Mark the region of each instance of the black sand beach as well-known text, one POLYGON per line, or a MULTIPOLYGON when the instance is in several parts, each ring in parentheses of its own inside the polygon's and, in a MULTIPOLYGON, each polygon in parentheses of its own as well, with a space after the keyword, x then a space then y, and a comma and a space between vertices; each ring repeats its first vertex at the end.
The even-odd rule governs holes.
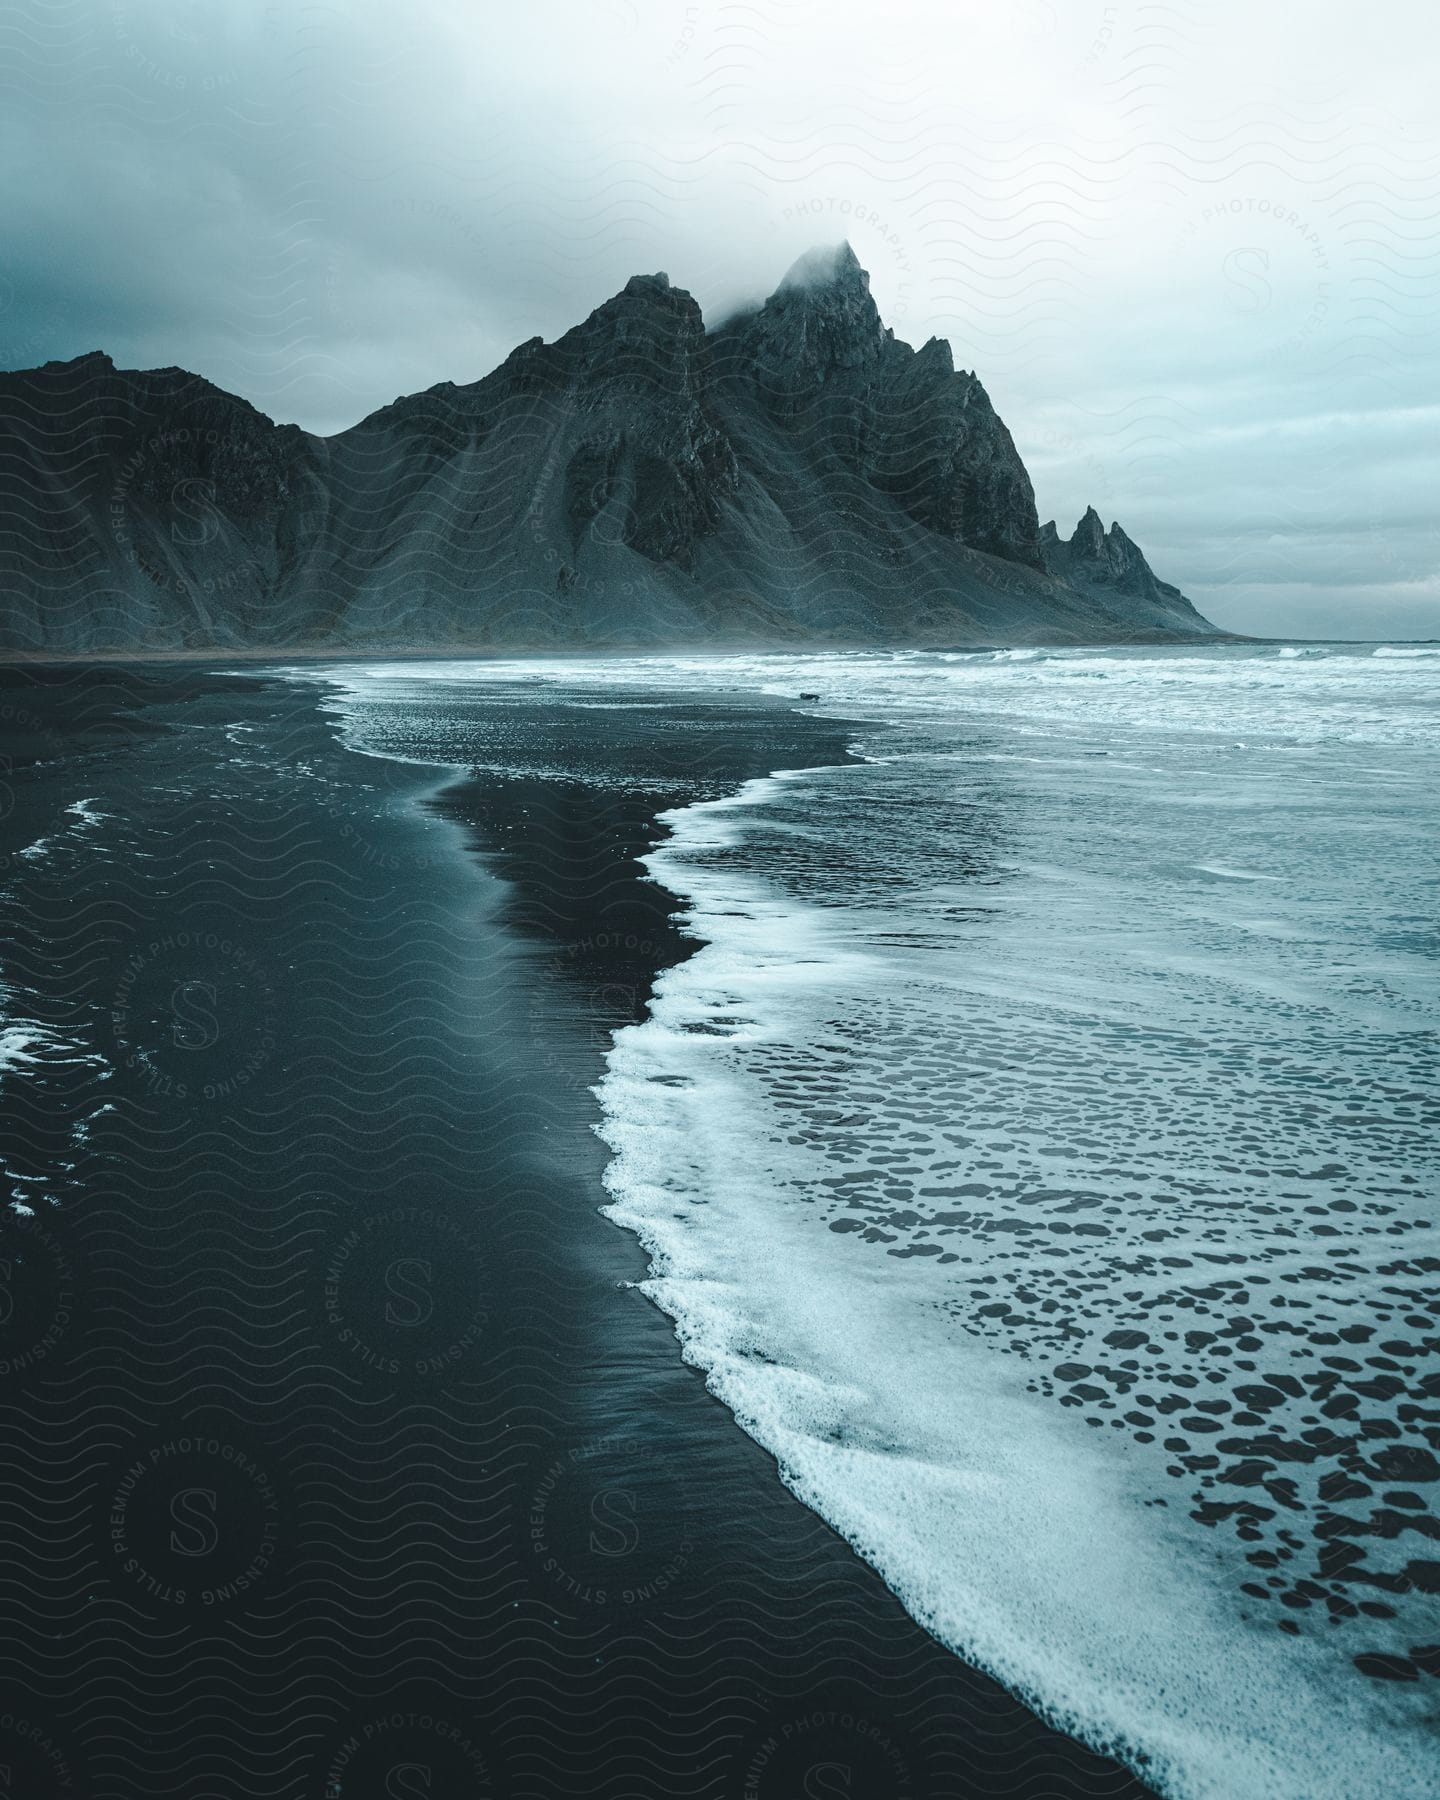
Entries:
POLYGON ((9 1448, 0 1488, 6 1556, 0 1758, 18 1795, 325 1798, 415 1794, 677 1800, 937 1800, 1144 1795, 1136 1778, 1052 1730, 918 1628, 871 1570, 781 1486, 773 1465, 681 1361, 670 1323, 629 1285, 645 1274, 639 1247, 604 1218, 594 1084, 612 1027, 639 1016, 655 972, 687 952, 634 858, 657 838, 657 810, 771 770, 843 757, 838 728, 752 699, 719 710, 678 697, 663 713, 579 711, 542 700, 505 720, 508 754, 536 774, 445 776, 345 750, 314 689, 266 673, 113 668, 7 671, 1 697, 13 763, 1 831, 4 1014, 36 1027, 5 1078, 5 1161, 30 1212, 0 1218, 0 1348, 9 1448))

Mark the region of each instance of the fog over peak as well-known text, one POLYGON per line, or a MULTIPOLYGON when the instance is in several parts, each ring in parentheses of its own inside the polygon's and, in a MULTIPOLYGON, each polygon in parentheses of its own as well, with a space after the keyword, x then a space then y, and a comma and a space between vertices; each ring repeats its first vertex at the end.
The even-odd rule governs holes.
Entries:
POLYGON ((795 289, 822 288, 847 281, 863 284, 868 292, 869 278, 848 240, 842 240, 839 244, 815 246, 801 254, 790 267, 779 284, 777 292, 795 289))
POLYGON ((333 433, 402 393, 483 376, 527 338, 555 339, 645 269, 667 269, 715 326, 775 292, 780 272, 853 251, 885 323, 909 343, 943 338, 984 383, 1033 473, 1044 517, 1115 516, 1218 623, 1255 633, 1376 636, 1440 634, 1435 307, 1440 257, 1433 212, 1435 36, 1417 0, 1395 0, 1380 31, 1356 34, 1353 9, 1331 0, 1307 8, 1304 30, 1229 0, 1161 8, 908 0, 881 15, 853 4, 708 11, 642 0, 477 15, 454 0, 404 15, 370 0, 336 11, 79 0, 59 11, 22 0, 0 22, 7 71, 0 362, 14 369, 101 348, 124 367, 189 367, 282 420, 333 433))

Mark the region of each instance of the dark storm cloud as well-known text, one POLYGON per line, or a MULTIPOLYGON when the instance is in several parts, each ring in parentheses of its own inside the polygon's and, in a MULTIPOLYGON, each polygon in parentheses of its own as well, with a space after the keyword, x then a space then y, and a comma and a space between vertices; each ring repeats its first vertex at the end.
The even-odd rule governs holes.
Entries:
POLYGON ((4 248, 0 263, 0 359, 14 367, 103 347, 124 365, 181 364, 312 430, 337 430, 403 391, 481 375, 528 335, 556 336, 637 271, 664 268, 716 317, 767 292, 800 250, 850 236, 899 335, 950 337, 959 363, 981 373, 1034 472, 1041 510, 1067 527, 1090 502, 1121 522, 1215 618, 1255 632, 1440 632, 1434 506, 1437 355, 1429 325, 1440 275, 1426 157, 1434 151, 1424 13, 1409 0, 1392 10, 1390 34, 1357 44, 1350 11, 1332 0, 1308 10, 1305 44, 1231 0, 1162 8, 915 0, 888 11, 803 0, 774 11, 671 0, 576 0, 518 8, 61 3, 10 9, 0 23, 4 248))

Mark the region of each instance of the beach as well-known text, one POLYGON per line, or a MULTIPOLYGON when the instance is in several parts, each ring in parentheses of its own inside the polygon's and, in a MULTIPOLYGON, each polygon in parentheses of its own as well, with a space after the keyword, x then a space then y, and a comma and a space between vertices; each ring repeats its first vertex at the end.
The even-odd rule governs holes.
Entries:
POLYGON ((637 861, 667 835, 656 814, 728 795, 775 770, 849 764, 850 726, 761 693, 659 687, 641 707, 578 707, 535 684, 519 701, 396 753, 358 748, 328 682, 261 668, 169 666, 9 669, 2 693, 14 756, 0 830, 7 917, 4 963, 6 1166, 4 1359, 12 1446, 0 1494, 7 1538, 4 1755, 26 1796, 168 1793, 362 1798, 397 1793, 758 1799, 807 1793, 923 1800, 1000 1796, 1142 1796, 1137 1776, 1064 1734, 925 1631, 871 1566, 783 1483, 770 1456, 682 1358, 673 1320, 642 1289, 648 1258, 610 1217, 599 1085, 615 1030, 643 1021, 657 978, 697 949, 672 920, 678 902, 637 861))

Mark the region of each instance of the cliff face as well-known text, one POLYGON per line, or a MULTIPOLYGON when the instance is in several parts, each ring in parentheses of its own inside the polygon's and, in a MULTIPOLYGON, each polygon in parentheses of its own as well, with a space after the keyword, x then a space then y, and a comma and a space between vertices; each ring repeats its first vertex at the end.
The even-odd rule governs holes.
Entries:
POLYGON ((0 378, 0 649, 83 651, 213 645, 591 645, 736 641, 1087 641, 1210 630, 1174 587, 1157 581, 1130 540, 1089 513, 1068 544, 1038 525, 1031 484, 1011 438, 974 374, 957 371, 939 339, 914 352, 884 326, 849 246, 804 257, 762 307, 708 335, 696 301, 662 275, 640 276, 552 345, 531 339, 482 381, 405 396, 333 439, 316 439, 179 370, 119 371, 99 353, 0 378))
POLYGON ((633 278, 623 293, 555 347, 556 389, 575 410, 581 436, 565 464, 566 517, 575 549, 587 532, 609 528, 626 544, 651 561, 691 572, 697 541, 716 527, 722 505, 734 489, 738 474, 734 453, 711 408, 710 356, 699 306, 662 275, 633 278))
POLYGON ((867 279, 847 243, 837 251, 813 252, 798 263, 758 313, 721 333, 719 362, 733 401, 748 402, 803 443, 818 469, 846 467, 894 500, 906 517, 936 533, 997 556, 1039 568, 1038 523, 1031 484, 1012 441, 974 374, 956 374, 948 345, 933 338, 917 353, 882 325, 867 279))

